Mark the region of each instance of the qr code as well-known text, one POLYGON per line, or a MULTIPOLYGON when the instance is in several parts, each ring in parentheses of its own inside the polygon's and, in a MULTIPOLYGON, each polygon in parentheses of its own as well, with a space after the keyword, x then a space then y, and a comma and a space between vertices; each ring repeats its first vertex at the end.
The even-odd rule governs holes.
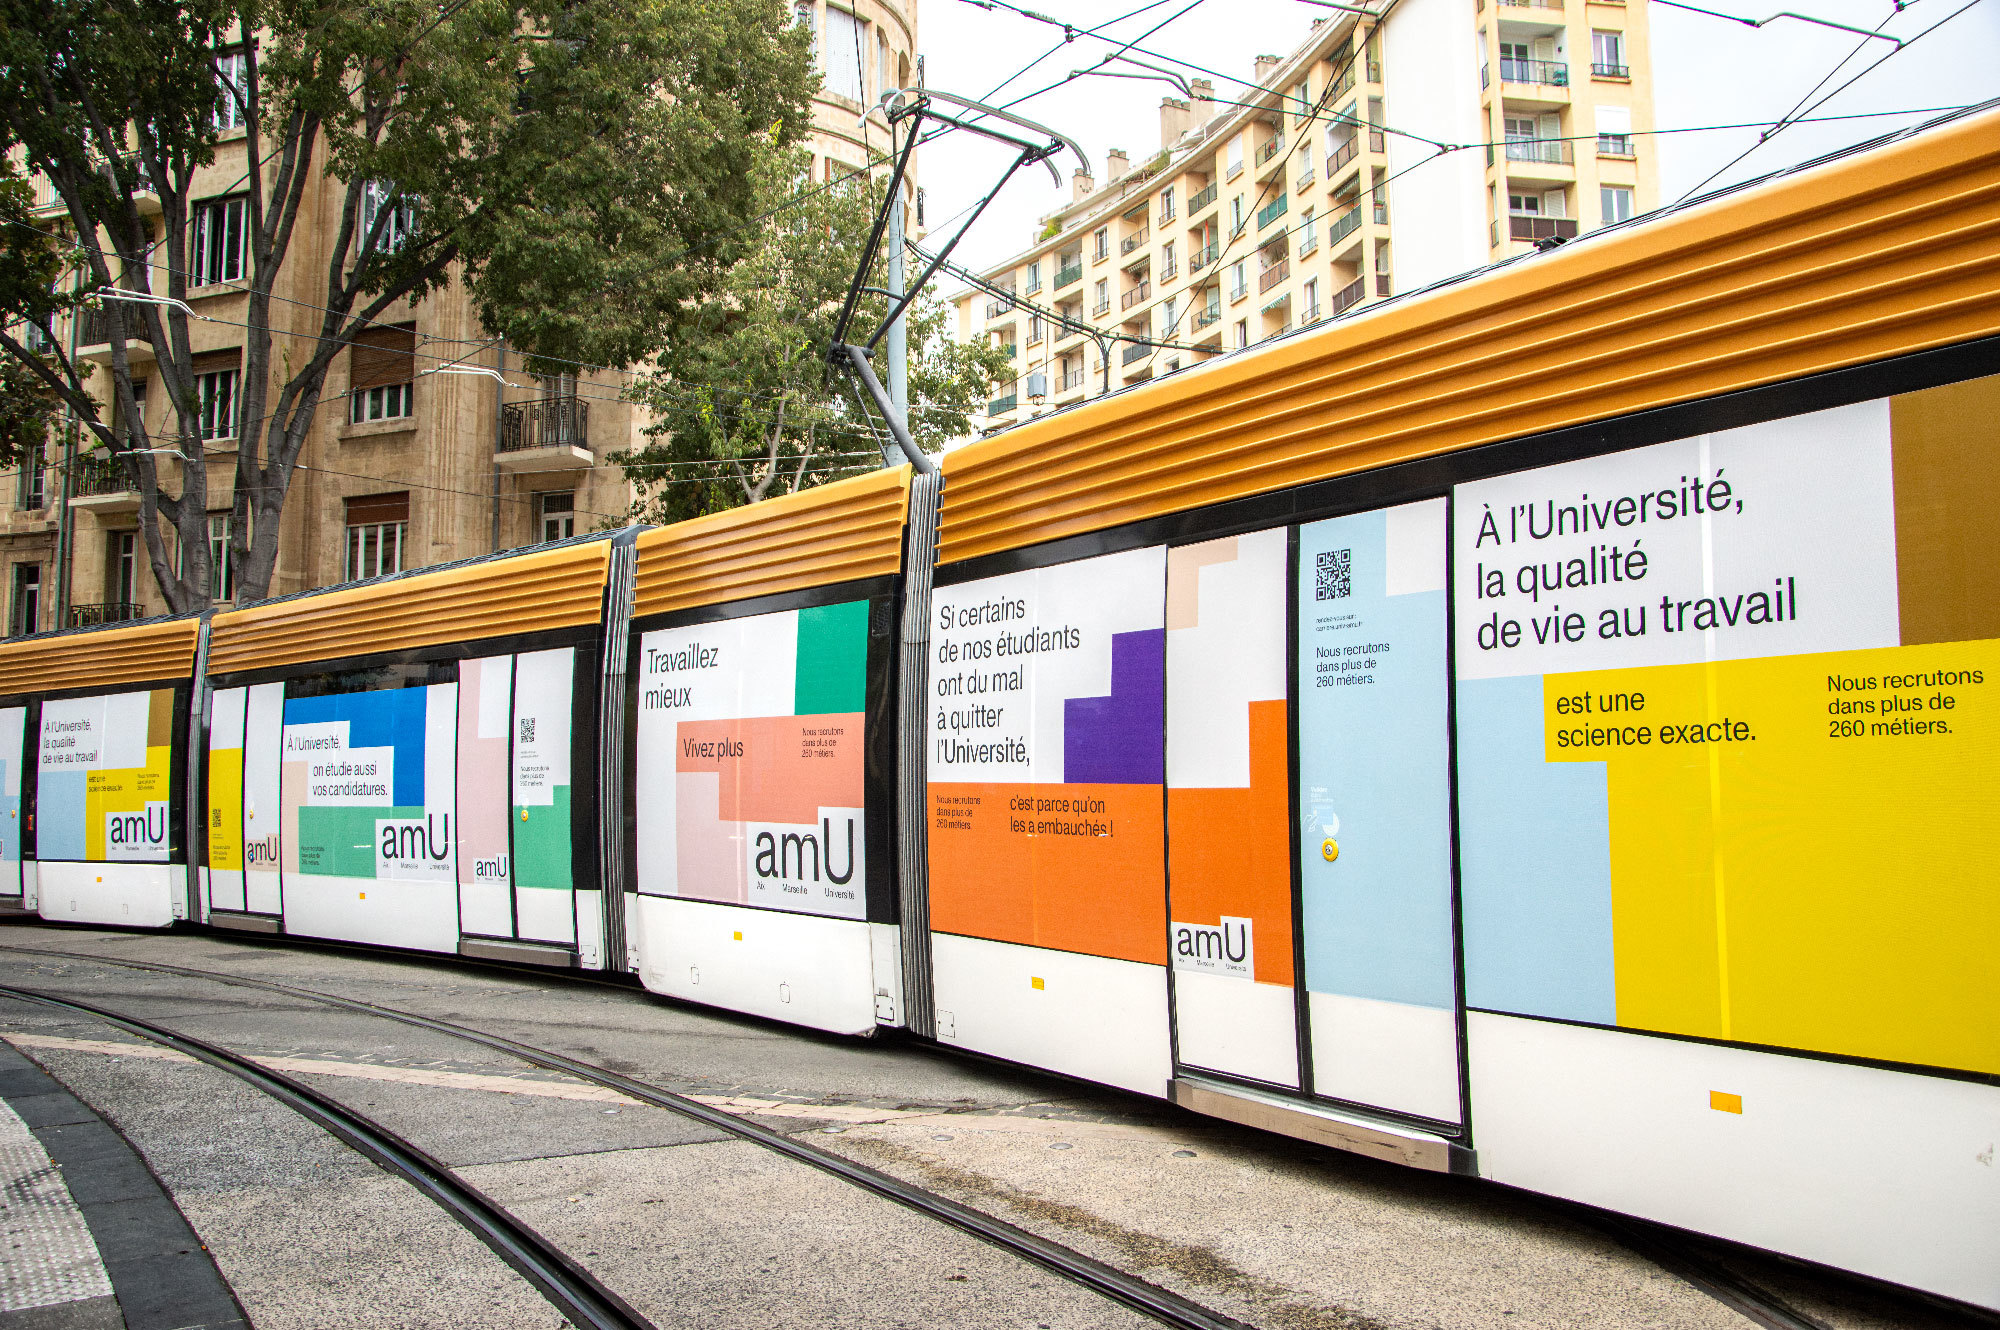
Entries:
POLYGON ((522 744, 531 744, 535 742, 535 717, 526 717, 519 720, 518 725, 519 733, 518 742, 522 744))
POLYGON ((1352 549, 1322 551, 1316 557, 1316 601, 1326 601, 1349 597, 1351 593, 1352 549))

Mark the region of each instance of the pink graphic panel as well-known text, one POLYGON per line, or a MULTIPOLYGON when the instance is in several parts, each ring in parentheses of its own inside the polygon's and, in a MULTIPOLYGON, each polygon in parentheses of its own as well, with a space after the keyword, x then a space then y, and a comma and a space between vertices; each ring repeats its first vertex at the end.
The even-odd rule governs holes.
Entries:
MULTIPOLYGON (((705 772, 717 775, 715 803, 679 805, 695 817, 711 816, 722 822, 806 825, 818 821, 822 808, 861 808, 864 788, 863 712, 803 716, 681 722, 677 728, 676 772, 684 774, 705 772)), ((682 841, 683 884, 686 878, 686 841, 682 841)), ((689 818, 678 818, 685 837, 689 818)))

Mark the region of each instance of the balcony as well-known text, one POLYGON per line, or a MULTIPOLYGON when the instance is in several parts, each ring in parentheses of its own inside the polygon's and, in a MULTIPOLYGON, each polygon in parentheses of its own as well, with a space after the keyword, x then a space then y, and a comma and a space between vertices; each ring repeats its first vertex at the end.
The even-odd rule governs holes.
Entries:
POLYGON ((1102 318, 1110 312, 1110 302, 1108 294, 1099 299, 1092 309, 1092 316, 1102 318))
POLYGON ((1187 215, 1191 222, 1202 211, 1216 202, 1219 196, 1219 184, 1211 184, 1189 198, 1187 215))
POLYGON ((1329 226, 1326 239, 1329 247, 1335 245, 1359 228, 1361 221, 1361 205, 1357 202, 1352 205, 1329 226))
POLYGON ((1018 354, 1018 344, 1009 342, 1005 343, 997 344, 999 349, 1006 358, 1011 359, 1015 358, 1018 354))
POLYGON ((986 306, 986 319, 990 321, 1011 313, 1015 307, 1010 293, 1008 297, 989 301, 986 306))
POLYGON ((1168 261, 1163 264, 1158 274, 1158 279, 1164 283, 1175 280, 1178 275, 1178 268, 1173 261, 1168 261))
POLYGON ((1365 300, 1367 283, 1365 278, 1357 278, 1336 292, 1330 303, 1329 314, 1336 317, 1365 300))
POLYGON ((990 417, 996 417, 1016 409, 1018 405, 1018 392, 1010 392, 1003 396, 992 399, 987 403, 986 414, 990 417))
POLYGON ((1189 262, 1188 272, 1192 274, 1216 262, 1220 254, 1220 244, 1212 242, 1194 253, 1189 262))
POLYGON ((1084 387, 1085 379, 1085 371, 1078 369, 1065 372, 1060 376, 1059 392, 1070 392, 1084 387))
POLYGON ((1549 61, 1503 58, 1500 62, 1503 82, 1552 87, 1569 87, 1569 72, 1566 63, 1549 61))
POLYGON ((1317 251, 1319 244, 1319 239, 1316 229, 1308 229, 1301 235, 1298 251, 1298 257, 1304 258, 1317 251))
POLYGON ((1120 311, 1129 310, 1150 297, 1150 281, 1142 281, 1121 296, 1120 311))
MULTIPOLYGON (((111 358, 110 316, 105 310, 86 308, 77 313, 77 350, 79 356, 108 364, 111 358)), ((143 324, 142 316, 137 310, 128 308, 125 318, 127 360, 133 362, 154 360, 155 353, 143 324)))
POLYGON ((1316 178, 1312 162, 1308 155, 1302 159, 1302 166, 1294 181, 1293 187, 1295 191, 1302 192, 1308 189, 1314 182, 1316 178))
POLYGON ((1596 140, 1596 152, 1599 157, 1607 157, 1631 159, 1635 156, 1633 137, 1629 135, 1599 134, 1596 140))
POLYGON ((70 474, 69 502, 74 507, 102 514, 132 512, 139 508, 139 496, 122 463, 107 459, 102 461, 80 460, 72 464, 70 474))
POLYGON ((1032 348, 1041 344, 1045 339, 1045 334, 1038 321, 1031 327, 1027 339, 1027 345, 1032 348))
POLYGON ((1578 223, 1576 219, 1550 217, 1531 214, 1509 213, 1509 235, 1512 240, 1537 241, 1550 238, 1573 239, 1578 235, 1578 223))
POLYGON ((1376 199, 1372 205, 1372 216, 1376 225, 1387 226, 1389 219, 1387 199, 1376 199))
MULTIPOLYGON (((1329 101, 1336 99, 1353 88, 1355 83, 1354 66, 1351 60, 1345 68, 1331 91, 1325 95, 1325 99, 1329 101)), ((1334 58, 1331 52, 1328 59, 1334 58)))
POLYGON ((1388 298, 1392 292, 1392 287, 1390 275, 1386 273, 1376 273, 1375 278, 1375 293, 1378 298, 1388 298))
POLYGON ((1593 62, 1591 69, 1593 78, 1629 81, 1630 75, 1629 67, 1622 64, 1610 64, 1593 62))
POLYGON ((1031 276, 1027 281, 1025 288, 1025 295, 1032 296, 1038 294, 1043 290, 1042 284, 1038 276, 1031 276))
POLYGON ((1289 320, 1280 323, 1275 327, 1265 332, 1259 341, 1270 341, 1282 336, 1290 330, 1289 320))
POLYGON ((1083 268, 1080 261, 1076 265, 1060 269, 1056 275, 1054 286, 1059 291, 1082 280, 1083 268))
POLYGON ((1558 12, 1562 12, 1564 8, 1563 0, 1498 0, 1499 6, 1505 8, 1534 9, 1558 12))
POLYGON ((1133 251, 1142 247, 1148 242, 1150 233, 1149 228, 1143 227, 1125 238, 1121 243, 1120 252, 1121 258, 1130 255, 1133 251))
POLYGON ((1260 148, 1256 155, 1256 166, 1261 167, 1281 153, 1286 145, 1283 135, 1277 135, 1260 148))
POLYGON ((1533 163, 1555 165, 1573 165, 1572 144, 1564 140, 1542 139, 1509 139, 1505 144, 1505 158, 1511 162, 1533 163))
POLYGON ((124 601, 93 603, 74 603, 69 606, 67 624, 70 628, 90 627, 141 619, 143 611, 138 604, 124 601))
POLYGON ((1330 183, 1334 180, 1343 167, 1357 159, 1359 148, 1359 139, 1358 135, 1348 139, 1341 147, 1326 158, 1326 175, 1330 183))
POLYGON ((502 404, 501 436, 496 451, 496 465, 505 472, 575 471, 588 469, 595 463, 588 444, 588 402, 571 396, 553 396, 529 401, 502 404))
POLYGON ((1126 346, 1121 354, 1121 366, 1128 366, 1136 362, 1147 358, 1152 355, 1154 348, 1148 345, 1140 344, 1126 346))
POLYGON ((1222 316, 1219 308, 1203 308, 1194 316, 1192 324, 1193 329, 1197 330, 1211 326, 1219 322, 1222 316))
POLYGON ((1289 277, 1289 259, 1285 258, 1261 273, 1259 280, 1259 295, 1269 292, 1289 277))
POLYGON ((1262 230, 1287 212, 1288 208, 1288 196, 1281 193, 1275 201, 1257 212, 1257 230, 1262 230))
POLYGON ((1379 61, 1371 59, 1367 62, 1366 71, 1368 83, 1379 85, 1383 82, 1382 67, 1379 61))
POLYGON ((1301 314, 1300 323, 1302 327, 1318 322, 1321 317, 1320 305, 1315 300, 1306 305, 1301 314))

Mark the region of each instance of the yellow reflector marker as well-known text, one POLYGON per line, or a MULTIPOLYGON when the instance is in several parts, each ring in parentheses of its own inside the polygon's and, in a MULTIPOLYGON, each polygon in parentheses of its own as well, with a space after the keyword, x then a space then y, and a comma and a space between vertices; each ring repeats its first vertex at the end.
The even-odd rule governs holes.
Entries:
POLYGON ((366 900, 366 893, 364 892, 357 893, 360 900, 366 900))
POLYGON ((1031 977, 1031 987, 1036 990, 1044 990, 1045 986, 1044 980, 1040 977, 1031 977))
POLYGON ((1339 856, 1340 850, 1335 840, 1329 838, 1323 841, 1321 848, 1323 859, 1328 862, 1336 861, 1339 856))
POLYGON ((1737 1114, 1743 1114, 1743 1103, 1741 1095, 1711 1090, 1710 1105, 1713 1110, 1737 1114))
POLYGON ((529 820, 529 814, 527 808, 522 808, 520 811, 520 819, 523 823, 529 820))
POLYGON ((743 935, 741 931, 735 931, 733 935, 734 940, 739 941, 743 940, 743 935))

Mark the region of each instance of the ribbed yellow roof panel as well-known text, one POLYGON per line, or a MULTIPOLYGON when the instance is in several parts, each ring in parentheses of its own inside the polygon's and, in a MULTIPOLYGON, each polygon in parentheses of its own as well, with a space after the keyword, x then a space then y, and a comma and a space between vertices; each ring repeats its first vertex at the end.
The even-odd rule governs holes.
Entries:
POLYGON ((1143 388, 1024 425, 946 456, 939 560, 956 561, 1375 468, 1806 376, 2000 333, 2000 112, 1989 112, 1759 186, 1659 220, 1600 236, 1143 388))
POLYGON ((903 465, 641 533, 636 544, 635 617, 857 580, 900 572, 911 468, 903 465))
POLYGON ((217 614, 212 621, 209 672, 220 674, 587 625, 600 620, 609 543, 598 540, 256 606, 217 614))
POLYGON ((0 643, 0 694, 35 693, 81 688, 106 687, 188 677, 192 672, 199 620, 187 618, 148 624, 0 643))

